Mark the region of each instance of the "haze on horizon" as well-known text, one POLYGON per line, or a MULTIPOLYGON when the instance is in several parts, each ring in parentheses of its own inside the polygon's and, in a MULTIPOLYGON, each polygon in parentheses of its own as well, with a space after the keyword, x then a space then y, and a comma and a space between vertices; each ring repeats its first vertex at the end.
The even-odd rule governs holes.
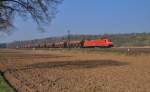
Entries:
POLYGON ((60 36, 65 35, 67 34, 67 30, 70 30, 72 34, 102 34, 106 33, 110 34, 115 33, 121 33, 146 32, 150 32, 150 0, 64 0, 63 4, 61 4, 58 8, 59 11, 54 20, 53 18, 51 25, 47 25, 46 30, 47 31, 42 33, 38 31, 37 30, 35 23, 29 19, 26 21, 19 19, 21 18, 16 18, 16 20, 14 21, 16 28, 12 33, 13 34, 2 36, 0 38, 0 43, 5 42, 10 42, 18 40, 28 40, 32 39, 49 37, 54 36, 60 36))

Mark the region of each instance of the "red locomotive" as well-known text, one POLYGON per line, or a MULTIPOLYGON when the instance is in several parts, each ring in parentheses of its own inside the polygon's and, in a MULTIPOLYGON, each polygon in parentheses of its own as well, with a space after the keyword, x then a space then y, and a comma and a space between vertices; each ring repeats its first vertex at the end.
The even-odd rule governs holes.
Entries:
POLYGON ((102 39, 90 40, 87 40, 83 41, 82 47, 87 48, 91 48, 98 47, 102 48, 100 47, 113 47, 113 44, 111 40, 107 38, 102 39))

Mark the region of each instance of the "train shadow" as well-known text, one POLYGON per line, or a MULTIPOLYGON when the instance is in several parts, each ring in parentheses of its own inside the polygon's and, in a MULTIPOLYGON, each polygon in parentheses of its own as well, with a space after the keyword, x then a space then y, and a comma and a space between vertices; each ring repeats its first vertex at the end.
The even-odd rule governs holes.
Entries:
POLYGON ((36 69, 40 69, 49 68, 47 69, 54 68, 62 68, 77 69, 86 69, 100 67, 115 66, 122 66, 130 64, 127 62, 123 62, 111 60, 88 60, 84 61, 80 60, 81 61, 62 61, 48 62, 38 63, 25 66, 18 69, 14 69, 17 70, 25 70, 36 69))

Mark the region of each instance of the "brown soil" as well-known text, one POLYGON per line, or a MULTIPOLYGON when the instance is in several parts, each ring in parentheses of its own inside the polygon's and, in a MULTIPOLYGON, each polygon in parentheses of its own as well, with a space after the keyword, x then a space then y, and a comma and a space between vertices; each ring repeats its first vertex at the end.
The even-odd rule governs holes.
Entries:
POLYGON ((0 50, 0 69, 4 74, 7 80, 11 83, 18 92, 150 92, 150 55, 148 54, 132 55, 118 54, 111 52, 104 52, 98 51, 100 52, 70 50, 72 51, 64 50, 0 50))

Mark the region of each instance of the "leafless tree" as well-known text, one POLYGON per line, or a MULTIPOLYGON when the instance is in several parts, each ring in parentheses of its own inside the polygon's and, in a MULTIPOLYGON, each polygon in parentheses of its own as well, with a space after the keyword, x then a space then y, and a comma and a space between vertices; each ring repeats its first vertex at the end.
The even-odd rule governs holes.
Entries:
POLYGON ((24 18, 25 17, 32 17, 32 18, 37 24, 39 26, 44 23, 48 23, 51 22, 51 19, 54 18, 55 14, 57 13, 56 6, 64 0, 0 0, 0 31, 7 29, 11 27, 13 27, 13 21, 15 17, 16 16, 20 16, 24 18))

